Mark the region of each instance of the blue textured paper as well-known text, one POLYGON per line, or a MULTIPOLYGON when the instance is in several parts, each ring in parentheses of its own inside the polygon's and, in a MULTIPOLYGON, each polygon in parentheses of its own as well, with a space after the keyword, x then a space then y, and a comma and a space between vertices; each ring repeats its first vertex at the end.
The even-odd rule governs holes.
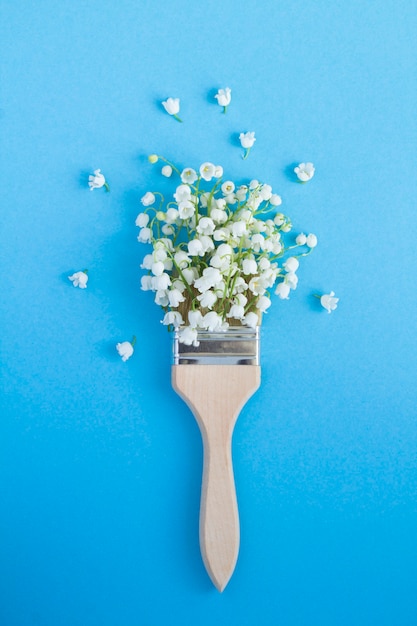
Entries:
POLYGON ((80 1, 15 1, 1 4, 1 404, 0 623, 4 626, 209 626, 414 626, 417 622, 417 338, 416 197, 417 91, 415 86, 417 5, 408 1, 220 2, 80 1), (320 241, 316 251, 301 263, 299 288, 284 303, 276 298, 262 325, 262 387, 241 413, 235 431, 233 453, 241 523, 241 549, 235 572, 223 595, 213 589, 199 554, 198 527, 202 450, 197 424, 170 386, 170 339, 150 294, 139 290, 143 253, 134 223, 144 192, 171 185, 146 158, 154 152, 196 169, 204 160, 223 165, 227 178, 241 182, 255 177, 273 185, 297 231, 314 232, 320 241), (317 175, 306 186, 296 183, 291 169, 301 161, 314 161, 317 175), (328 316, 311 294, 333 291, 340 297, 338 310, 328 316), (97 167, 107 176, 112 192, 88 190, 87 177, 97 167), (166 114, 159 102, 169 96, 181 98, 181 125, 166 114), (115 343, 139 337, 134 356, 124 364, 116 353, 115 343), (236 135, 253 129, 258 141, 245 162, 236 135), (226 116, 212 98, 217 88, 231 86, 233 99, 226 116), (66 276, 88 267, 88 289, 74 289, 66 276))

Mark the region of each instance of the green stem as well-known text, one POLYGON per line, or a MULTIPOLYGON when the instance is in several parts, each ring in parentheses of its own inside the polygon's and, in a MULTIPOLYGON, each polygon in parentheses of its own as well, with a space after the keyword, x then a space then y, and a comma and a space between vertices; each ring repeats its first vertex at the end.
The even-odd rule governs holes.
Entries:
POLYGON ((137 339, 135 335, 132 338, 131 342, 130 342, 133 348, 135 346, 137 339))
POLYGON ((176 114, 173 114, 173 116, 177 121, 182 123, 183 122, 181 118, 176 114))
POLYGON ((104 187, 106 191, 106 192, 110 192, 110 187, 108 183, 106 182, 104 183, 104 187))
POLYGON ((243 160, 247 159, 248 156, 250 152, 250 148, 247 148, 244 155, 242 157, 243 160))

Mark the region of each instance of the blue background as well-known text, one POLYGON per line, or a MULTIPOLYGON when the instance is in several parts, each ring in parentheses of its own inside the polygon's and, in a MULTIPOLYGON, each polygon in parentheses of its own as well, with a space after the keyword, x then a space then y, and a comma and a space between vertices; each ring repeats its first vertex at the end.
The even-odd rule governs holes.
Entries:
POLYGON ((161 625, 404 626, 417 624, 417 479, 416 198, 417 92, 415 88, 417 4, 403 0, 219 2, 83 1, 2 2, 1 7, 1 422, 1 626, 157 626, 161 625), (256 177, 273 185, 297 231, 316 232, 320 245, 301 265, 299 287, 288 302, 275 300, 262 326, 262 387, 241 413, 235 430, 233 454, 241 523, 241 549, 235 573, 224 593, 219 595, 207 577, 199 555, 198 524, 202 453, 199 431, 192 415, 170 387, 170 340, 150 295, 139 290, 143 248, 136 240, 140 197, 148 190, 171 185, 146 158, 155 151, 183 166, 197 167, 206 160, 224 165, 226 177, 239 182, 256 177), (290 170, 300 161, 314 161, 317 176, 307 185, 297 184, 290 170), (328 316, 311 294, 333 290, 341 298, 337 311, 328 316), (87 190, 87 174, 100 167, 111 185, 111 193, 87 190), (182 125, 164 113, 159 102, 169 96, 181 98, 182 125), (246 162, 235 136, 246 130, 254 130, 258 139, 246 162), (212 97, 217 88, 231 86, 233 101, 225 117, 212 97), (124 364, 116 354, 115 343, 139 337, 134 356, 124 364), (73 289, 66 276, 85 267, 91 272, 87 290, 73 289))

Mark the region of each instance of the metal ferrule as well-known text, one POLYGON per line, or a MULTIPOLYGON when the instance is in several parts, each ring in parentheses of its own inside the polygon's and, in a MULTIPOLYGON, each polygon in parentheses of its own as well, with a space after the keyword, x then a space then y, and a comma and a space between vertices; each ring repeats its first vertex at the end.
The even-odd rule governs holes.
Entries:
POLYGON ((259 326, 255 329, 243 327, 230 327, 224 332, 198 331, 198 346, 189 346, 179 342, 179 329, 174 330, 173 351, 173 365, 179 365, 188 364, 209 365, 259 365, 259 326))

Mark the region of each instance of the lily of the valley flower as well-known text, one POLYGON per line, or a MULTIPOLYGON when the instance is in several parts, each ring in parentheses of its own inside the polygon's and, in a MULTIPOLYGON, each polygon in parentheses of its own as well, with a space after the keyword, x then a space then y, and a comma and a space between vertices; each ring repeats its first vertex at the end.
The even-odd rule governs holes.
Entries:
POLYGON ((282 282, 278 284, 276 288, 275 293, 281 299, 289 299, 290 288, 289 284, 285 283, 286 282, 282 282))
POLYGON ((135 221, 135 225, 141 228, 145 227, 148 225, 149 221, 149 215, 146 213, 139 213, 135 221))
POLYGON ((100 169, 95 169, 93 175, 89 175, 89 179, 88 184, 90 188, 90 190, 92 190, 104 187, 106 191, 110 191, 110 188, 103 174, 102 174, 100 169))
POLYGON ((126 341, 121 343, 117 343, 116 345, 116 349, 118 353, 121 357, 122 361, 126 362, 132 355, 134 351, 134 346, 136 342, 136 337, 134 336, 131 342, 126 341))
POLYGON ((245 159, 248 157, 250 150, 253 146, 256 140, 255 136, 255 132, 251 132, 249 131, 245 133, 240 133, 239 138, 241 145, 245 150, 245 152, 242 158, 245 159))
POLYGON ((213 177, 215 177, 216 171, 216 166, 213 164, 209 162, 204 162, 200 167, 200 174, 203 179, 208 182, 212 180, 213 177))
POLYGON ((175 118, 177 121, 182 122, 182 121, 178 115, 180 108, 180 99, 178 98, 173 98, 171 97, 161 103, 167 113, 175 118))
POLYGON ((306 163, 301 163, 296 167, 294 168, 294 172, 295 172, 299 180, 304 183, 310 180, 314 176, 315 170, 313 163, 310 162, 306 163))
POLYGON ((150 206, 154 204, 155 202, 155 196, 153 193, 148 191, 141 199, 141 204, 142 202, 143 206, 150 206))
POLYGON ((214 96, 217 101, 219 105, 223 107, 223 113, 226 113, 228 107, 231 101, 231 90, 228 86, 224 89, 219 89, 216 95, 214 96))
POLYGON ((317 239, 316 235, 312 234, 309 234, 306 238, 306 244, 309 248, 313 248, 316 247, 318 242, 317 239))
POLYGON ((180 313, 176 311, 170 311, 165 314, 165 315, 161 323, 165 325, 173 325, 176 329, 184 324, 184 321, 180 313))
POLYGON ((172 167, 170 165, 166 165, 162 167, 161 171, 162 175, 168 178, 172 175, 172 171, 173 171, 172 167))
POLYGON ((72 281, 74 287, 78 287, 84 290, 87 286, 88 278, 88 270, 84 269, 86 270, 76 272, 70 276, 68 277, 70 281, 72 281))
POLYGON ((189 184, 191 185, 197 180, 198 176, 195 170, 191 168, 187 168, 182 171, 181 176, 180 176, 183 183, 189 184))
POLYGON ((339 300, 339 298, 335 297, 335 294, 333 290, 329 294, 325 294, 320 297, 319 295, 321 306, 326 309, 328 313, 330 313, 337 308, 337 304, 339 300))

